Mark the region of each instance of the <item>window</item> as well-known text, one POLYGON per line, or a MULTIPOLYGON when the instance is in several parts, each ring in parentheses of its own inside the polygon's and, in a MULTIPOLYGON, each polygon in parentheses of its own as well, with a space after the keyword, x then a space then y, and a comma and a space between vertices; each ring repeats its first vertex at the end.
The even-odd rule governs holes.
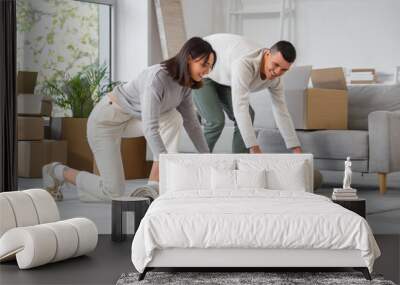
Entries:
MULTIPOLYGON (((105 64, 108 68, 105 82, 111 78, 112 44, 112 11, 114 0, 79 1, 73 0, 16 0, 17 8, 17 70, 38 73, 35 88, 32 83, 35 77, 31 73, 26 77, 22 76, 24 92, 18 92, 39 95, 45 95, 44 88, 46 80, 58 80, 73 76, 89 65, 101 65, 105 64)), ((18 142, 18 161, 19 189, 42 187, 41 171, 43 164, 48 163, 46 145, 43 139, 43 128, 45 139, 53 139, 60 140, 60 137, 55 137, 51 131, 52 124, 57 125, 57 117, 72 116, 72 111, 64 109, 53 102, 53 109, 52 113, 41 111, 37 114, 33 114, 30 109, 21 111, 21 107, 32 106, 31 99, 35 99, 36 104, 38 96, 25 96, 18 95, 18 125, 19 129, 18 142), (42 119, 39 115, 44 115, 42 119)), ((83 132, 82 139, 86 138, 87 133, 83 132)), ((46 106, 52 103, 41 103, 46 106)))
POLYGON ((38 77, 35 92, 40 92, 43 82, 47 79, 60 77, 78 72, 84 67, 90 64, 106 64, 109 68, 111 64, 111 7, 112 1, 90 1, 58 0, 17 0, 17 70, 37 71, 38 77), (97 4, 101 2, 106 4, 97 4))

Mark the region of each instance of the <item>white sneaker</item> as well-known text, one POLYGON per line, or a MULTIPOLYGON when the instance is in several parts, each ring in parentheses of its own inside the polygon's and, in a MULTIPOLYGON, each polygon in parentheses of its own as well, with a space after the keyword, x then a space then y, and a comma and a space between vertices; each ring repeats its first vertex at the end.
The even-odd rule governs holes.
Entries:
POLYGON ((55 176, 54 172, 54 168, 58 165, 62 164, 58 162, 54 162, 43 166, 42 170, 43 188, 49 192, 56 201, 60 201, 63 199, 63 195, 61 192, 61 187, 63 183, 63 181, 58 180, 55 176))

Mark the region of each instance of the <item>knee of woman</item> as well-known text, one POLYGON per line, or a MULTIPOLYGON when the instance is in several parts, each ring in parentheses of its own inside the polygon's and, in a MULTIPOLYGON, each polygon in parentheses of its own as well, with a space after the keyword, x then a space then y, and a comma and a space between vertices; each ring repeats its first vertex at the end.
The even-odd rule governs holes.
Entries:
POLYGON ((123 183, 116 181, 114 182, 105 182, 101 183, 100 187, 101 187, 103 193, 111 198, 122 196, 125 190, 125 182, 123 183))

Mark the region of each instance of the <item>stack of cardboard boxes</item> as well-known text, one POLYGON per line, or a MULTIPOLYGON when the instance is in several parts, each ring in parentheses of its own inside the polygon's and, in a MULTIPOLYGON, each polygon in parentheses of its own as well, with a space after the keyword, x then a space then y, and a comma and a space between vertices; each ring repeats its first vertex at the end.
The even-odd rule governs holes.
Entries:
MULTIPOLYGON (((18 141, 18 177, 38 178, 42 176, 42 166, 51 162, 57 161, 79 170, 83 170, 99 174, 94 160, 92 152, 88 144, 86 130, 87 122, 87 118, 71 118, 67 117, 52 118, 52 98, 40 95, 33 95, 36 83, 37 73, 35 72, 19 71, 17 78, 17 101, 18 119, 17 123, 18 141)), ((144 137, 133 138, 129 137, 123 137, 121 144, 121 152, 126 179, 146 178, 148 174, 146 168, 146 143, 144 137)))
POLYGON ((34 95, 34 91, 36 83, 37 76, 36 72, 19 71, 17 78, 17 113, 18 111, 17 126, 18 154, 18 177, 38 178, 42 177, 42 166, 53 161, 58 161, 62 163, 67 163, 67 141, 51 140, 47 127, 45 133, 45 122, 51 121, 52 103, 51 98, 39 95, 34 95))

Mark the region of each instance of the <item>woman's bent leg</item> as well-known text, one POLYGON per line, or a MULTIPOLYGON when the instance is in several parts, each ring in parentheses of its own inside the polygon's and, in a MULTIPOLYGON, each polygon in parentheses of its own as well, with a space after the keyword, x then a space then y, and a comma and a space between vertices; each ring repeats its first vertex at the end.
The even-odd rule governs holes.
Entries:
POLYGON ((99 172, 100 176, 84 171, 79 171, 76 177, 76 183, 79 196, 82 201, 106 201, 124 194, 125 186, 125 180, 120 147, 122 134, 127 121, 131 118, 128 114, 122 113, 105 100, 102 100, 94 110, 88 120, 87 133, 89 145, 93 153, 99 172))

